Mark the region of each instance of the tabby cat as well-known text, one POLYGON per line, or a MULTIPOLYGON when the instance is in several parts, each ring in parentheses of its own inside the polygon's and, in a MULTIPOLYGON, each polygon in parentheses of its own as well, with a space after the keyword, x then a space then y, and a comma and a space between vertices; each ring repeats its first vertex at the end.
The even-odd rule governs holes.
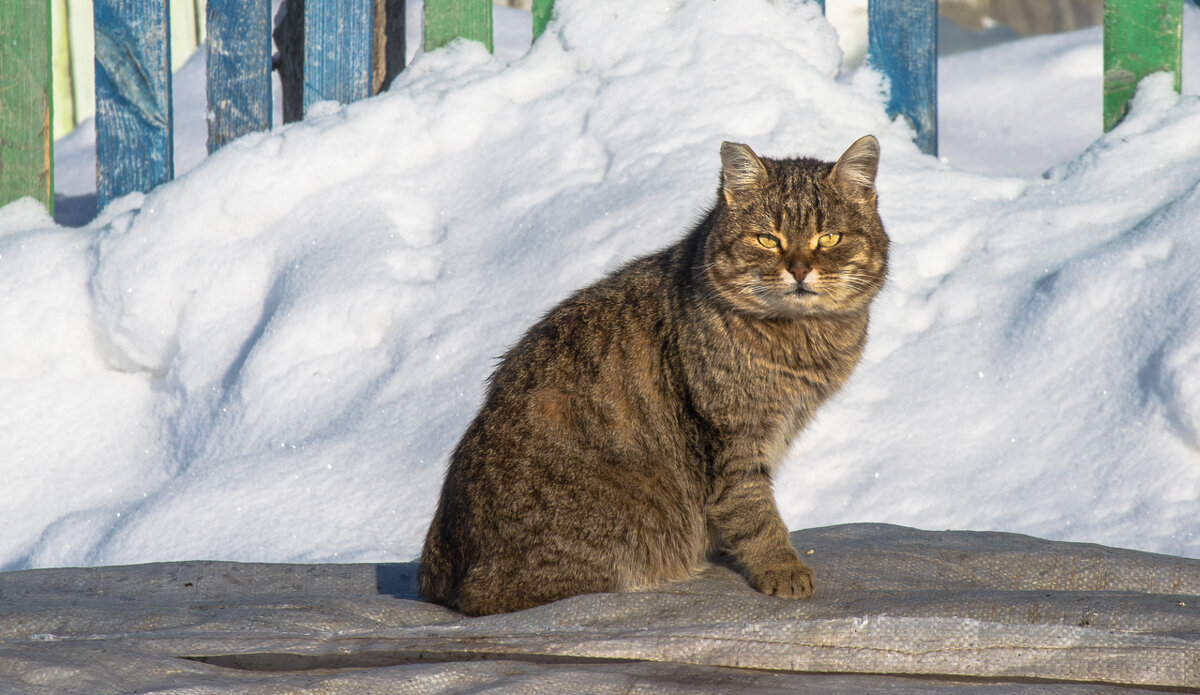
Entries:
POLYGON ((773 497, 772 477, 792 439, 853 371, 866 342, 869 304, 885 282, 888 242, 877 209, 874 181, 880 152, 876 138, 865 135, 836 161, 759 158, 747 145, 723 143, 721 180, 715 206, 675 245, 633 261, 554 307, 509 350, 492 376, 484 405, 454 450, 421 558, 418 581, 424 597, 471 615, 514 611, 582 593, 638 590, 694 575, 716 551, 728 556, 756 590, 780 597, 808 597, 815 577, 791 546, 773 497))

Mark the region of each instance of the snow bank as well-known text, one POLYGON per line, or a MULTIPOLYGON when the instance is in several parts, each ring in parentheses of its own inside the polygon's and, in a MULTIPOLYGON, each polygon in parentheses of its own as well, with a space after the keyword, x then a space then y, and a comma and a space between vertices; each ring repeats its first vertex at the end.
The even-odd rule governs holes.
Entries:
POLYGON ((561 0, 549 31, 526 55, 508 64, 465 42, 418 58, 385 95, 346 107, 322 105, 308 121, 240 139, 171 184, 117 201, 84 229, 58 228, 28 200, 0 208, 0 448, 7 503, 0 509, 0 569, 198 559, 308 562, 409 560, 418 552, 450 449, 473 414, 494 361, 546 307, 631 257, 670 243, 698 218, 715 191, 720 141, 746 141, 762 154, 834 157, 859 135, 874 132, 882 141, 881 212, 895 244, 891 282, 877 303, 869 351, 858 373, 795 447, 776 490, 791 528, 868 520, 935 528, 987 528, 1200 556, 1200 363, 1196 182, 1200 180, 1200 99, 1175 95, 1162 78, 1148 81, 1125 124, 1043 178, 992 177, 960 171, 918 153, 904 124, 885 118, 879 77, 865 70, 839 82, 837 37, 813 4, 754 0, 737 3, 561 0))

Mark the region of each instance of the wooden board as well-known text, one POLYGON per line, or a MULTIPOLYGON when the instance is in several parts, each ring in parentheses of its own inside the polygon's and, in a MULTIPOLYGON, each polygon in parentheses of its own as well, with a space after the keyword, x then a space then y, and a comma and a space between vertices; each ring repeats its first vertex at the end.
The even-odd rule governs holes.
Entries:
POLYGON ((101 209, 113 199, 134 191, 147 191, 173 177, 173 120, 171 96, 170 50, 167 0, 94 0, 96 74, 97 210, 101 209))
POLYGON ((937 155, 937 0, 870 0, 868 8, 869 34, 869 62, 888 78, 890 86, 888 112, 890 116, 902 115, 912 123, 916 134, 914 140, 923 153, 937 155))
POLYGON ((533 0, 532 7, 533 39, 536 40, 543 32, 551 17, 554 0, 533 0))
POLYGON ((1126 113, 1129 99, 1134 95, 1138 82, 1144 77, 1155 72, 1169 71, 1174 73, 1175 89, 1180 91, 1181 81, 1182 20, 1183 0, 1106 0, 1104 19, 1104 57, 1103 118, 1105 132, 1114 127, 1126 113))
MULTIPOLYGON (((52 0, 52 83, 53 137, 56 139, 70 132, 77 124, 74 105, 74 77, 72 69, 73 51, 70 40, 67 0, 52 0)), ((89 89, 94 86, 89 79, 89 89)))
POLYGON ((374 22, 374 0, 334 0, 310 1, 304 5, 305 26, 304 31, 303 101, 305 112, 312 103, 329 100, 348 103, 370 96, 372 87, 372 70, 374 22))
POLYGON ((208 130, 208 151, 212 152, 229 142, 249 132, 267 130, 271 127, 272 109, 271 69, 272 53, 272 21, 270 0, 207 0, 208 51, 207 76, 208 130))
POLYGON ((0 206, 24 196, 32 196, 43 202, 52 214, 54 192, 51 81, 51 6, 49 0, 0 0, 0 90, 0 206))
POLYGON ((460 37, 481 42, 486 46, 489 52, 493 51, 492 0, 426 0, 424 8, 425 16, 424 38, 426 51, 432 51, 460 37))
POLYGON ((374 34, 375 40, 374 48, 373 93, 378 93, 388 88, 395 77, 406 67, 406 0, 375 0, 374 34))

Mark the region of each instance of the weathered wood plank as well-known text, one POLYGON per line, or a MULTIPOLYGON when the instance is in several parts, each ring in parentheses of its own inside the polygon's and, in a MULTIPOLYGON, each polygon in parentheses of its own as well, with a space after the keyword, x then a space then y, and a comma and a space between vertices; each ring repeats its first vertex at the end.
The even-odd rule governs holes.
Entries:
POLYGON ((1176 91, 1181 85, 1182 25, 1182 0, 1105 0, 1103 61, 1104 65, 1103 110, 1104 131, 1108 131, 1116 125, 1126 112, 1129 99, 1134 95, 1138 82, 1144 77, 1155 72, 1169 71, 1174 73, 1176 91))
POLYGON ((311 0, 304 5, 305 26, 304 30, 303 101, 306 112, 310 105, 319 101, 335 100, 341 103, 349 103, 370 96, 372 85, 373 27, 373 0, 311 0))
POLYGON ((910 120, 916 133, 915 140, 922 152, 937 155, 937 0, 870 0, 868 7, 870 63, 887 77, 890 84, 888 112, 891 116, 902 115, 910 120))
POLYGON ((51 79, 52 70, 51 35, 51 6, 49 0, 0 0, 0 79, 0 205, 29 195, 43 202, 52 214, 54 196, 51 79))
POLYGON ((173 120, 171 96, 170 48, 167 0, 94 0, 95 32, 97 165, 97 205, 100 210, 113 199, 134 191, 147 191, 173 177, 173 120))
MULTIPOLYGON (((52 85, 53 135, 55 139, 73 130, 77 123, 75 116, 73 74, 72 66, 73 58, 73 48, 70 41, 69 23, 69 13, 67 0, 53 0, 52 9, 52 85)), ((89 88, 95 85, 89 84, 89 88)))
POLYGON ((542 34, 551 18, 554 0, 533 0, 532 7, 533 37, 535 41, 542 34))
POLYGON ((283 123, 290 123, 302 120, 304 107, 303 98, 304 28, 305 0, 284 0, 280 7, 284 14, 273 31, 274 43, 278 50, 278 57, 275 67, 278 72, 281 86, 281 107, 283 123))
POLYGON ((486 46, 489 52, 493 51, 493 33, 492 0, 426 0, 424 8, 425 16, 424 38, 426 51, 432 51, 459 37, 481 42, 486 46))
POLYGON ((198 16, 197 9, 197 0, 170 0, 169 4, 170 32, 170 41, 172 49, 171 66, 172 71, 178 71, 201 45, 197 23, 203 23, 203 18, 198 16))
POLYGON ((272 47, 271 35, 272 23, 270 0, 207 0, 208 56, 207 67, 208 151, 212 152, 231 141, 249 132, 267 130, 271 127, 272 107, 271 73, 272 47))
POLYGON ((395 77, 404 69, 406 62, 406 0, 375 0, 374 30, 375 34, 373 78, 373 93, 378 93, 388 88, 395 77))

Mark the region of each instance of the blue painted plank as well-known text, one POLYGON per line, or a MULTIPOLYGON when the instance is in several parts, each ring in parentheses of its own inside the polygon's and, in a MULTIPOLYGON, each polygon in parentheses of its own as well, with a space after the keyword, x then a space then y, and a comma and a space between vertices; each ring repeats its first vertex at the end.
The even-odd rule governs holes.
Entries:
POLYGON ((869 0, 868 10, 869 32, 869 63, 886 76, 890 85, 888 112, 890 116, 902 115, 910 120, 916 133, 915 141, 923 153, 937 155, 937 0, 869 0))
POLYGON ((168 0, 94 0, 97 158, 97 205, 100 210, 111 200, 134 191, 147 191, 173 177, 172 120, 168 0))
POLYGON ((304 59, 303 75, 304 81, 304 109, 317 101, 332 100, 348 103, 370 96, 372 84, 373 30, 373 0, 309 0, 305 5, 304 59))
POLYGON ((207 38, 208 52, 207 69, 208 149, 210 153, 245 133, 267 130, 271 127, 272 105, 271 72, 272 50, 271 0, 207 0, 207 38))

